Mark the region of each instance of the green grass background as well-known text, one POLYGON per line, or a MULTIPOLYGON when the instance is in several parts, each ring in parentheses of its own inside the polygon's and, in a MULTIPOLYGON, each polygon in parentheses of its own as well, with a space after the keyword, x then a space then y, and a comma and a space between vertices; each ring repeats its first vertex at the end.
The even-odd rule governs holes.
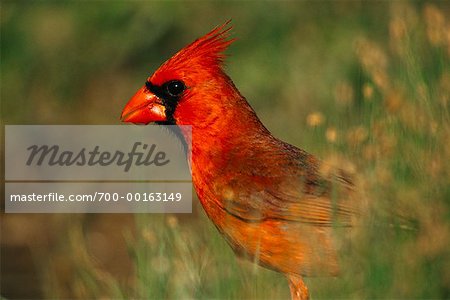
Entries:
MULTIPOLYGON (((359 227, 351 251, 342 255, 342 275, 335 278, 306 278, 313 299, 422 298, 450 298, 450 138, 449 115, 450 87, 450 4, 444 1, 299 1, 237 1, 229 2, 187 1, 1 1, 1 115, 3 124, 118 124, 122 107, 155 69, 178 50, 214 27, 232 18, 233 36, 238 39, 229 49, 226 70, 262 120, 275 136, 357 173, 373 213, 359 227), (398 212, 412 221, 413 230, 402 229, 397 216, 386 211, 398 212)), ((27 249, 27 258, 2 252, 2 282, 0 295, 11 299, 21 296, 44 298, 261 299, 288 298, 289 292, 283 275, 237 260, 195 200, 193 215, 1 215, 1 248, 27 249), (17 269, 5 268, 6 262, 12 260, 24 262, 17 269)))

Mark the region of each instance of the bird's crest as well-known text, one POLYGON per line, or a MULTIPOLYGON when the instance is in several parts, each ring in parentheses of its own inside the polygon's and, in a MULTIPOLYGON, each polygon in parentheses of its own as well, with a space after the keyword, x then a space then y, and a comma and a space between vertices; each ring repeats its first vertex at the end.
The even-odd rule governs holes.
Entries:
POLYGON ((195 66, 199 66, 202 69, 206 69, 217 70, 222 66, 225 56, 224 52, 230 44, 234 42, 235 39, 230 39, 229 34, 232 28, 230 25, 231 19, 223 24, 215 28, 204 36, 197 39, 193 42, 179 51, 171 58, 162 65, 154 75, 155 78, 158 73, 175 72, 178 70, 193 70, 195 66))

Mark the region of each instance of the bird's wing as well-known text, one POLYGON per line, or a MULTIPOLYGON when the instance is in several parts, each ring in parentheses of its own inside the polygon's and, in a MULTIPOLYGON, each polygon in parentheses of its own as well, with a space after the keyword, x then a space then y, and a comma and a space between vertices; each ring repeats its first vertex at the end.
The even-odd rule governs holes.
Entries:
POLYGON ((290 222, 299 222, 324 226, 340 225, 343 226, 350 226, 352 222, 353 217, 357 214, 357 210, 351 202, 344 199, 332 199, 327 195, 317 196, 300 192, 301 188, 299 186, 298 191, 284 191, 269 189, 262 190, 258 193, 252 193, 251 195, 244 193, 237 193, 235 197, 224 199, 223 204, 226 211, 234 216, 249 222, 256 222, 268 219, 277 219, 290 222))
POLYGON ((235 181, 228 188, 234 193, 223 193, 222 203, 226 211, 230 214, 247 222, 259 222, 269 219, 273 219, 288 222, 298 222, 321 226, 351 226, 354 218, 359 212, 353 196, 353 185, 350 179, 339 168, 334 174, 327 176, 321 175, 316 165, 311 168, 311 162, 300 161, 300 166, 290 163, 279 169, 285 171, 278 173, 265 173, 271 175, 261 175, 255 176, 254 174, 265 174, 261 172, 252 172, 243 177, 240 173, 240 179, 235 181), (307 169, 301 167, 307 165, 307 169))

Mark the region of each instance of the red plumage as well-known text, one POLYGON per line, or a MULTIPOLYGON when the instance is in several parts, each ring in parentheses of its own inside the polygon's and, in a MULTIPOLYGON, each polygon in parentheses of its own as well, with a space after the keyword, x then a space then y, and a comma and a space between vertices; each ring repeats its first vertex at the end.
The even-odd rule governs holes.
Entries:
POLYGON ((341 169, 332 174, 322 172, 323 164, 313 156, 272 136, 260 121, 254 111, 222 69, 224 56, 223 51, 234 41, 229 38, 230 27, 226 23, 181 50, 159 68, 126 106, 123 113, 123 121, 144 123, 155 122, 192 126, 191 155, 191 165, 194 188, 207 214, 236 253, 251 259, 264 266, 286 274, 289 278, 293 297, 307 297, 308 293, 301 279, 303 275, 336 274, 339 269, 333 239, 334 226, 350 227, 357 212, 353 185, 341 169), (183 86, 179 95, 176 86, 183 86))

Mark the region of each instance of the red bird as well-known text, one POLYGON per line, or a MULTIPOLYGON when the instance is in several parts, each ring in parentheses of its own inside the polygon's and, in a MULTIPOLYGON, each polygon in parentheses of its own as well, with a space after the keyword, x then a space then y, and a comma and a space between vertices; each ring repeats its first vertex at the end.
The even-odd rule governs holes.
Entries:
POLYGON ((122 120, 126 122, 192 125, 192 140, 187 141, 191 148, 190 162, 194 187, 205 211, 235 252, 264 266, 285 274, 288 279, 293 299, 309 299, 308 290, 301 276, 334 275, 338 272, 337 256, 332 237, 334 229, 338 226, 350 227, 357 212, 353 203, 354 193, 353 184, 343 172, 338 170, 332 175, 327 175, 320 161, 306 152, 274 137, 263 125, 252 108, 223 70, 224 50, 234 41, 229 38, 230 27, 226 23, 188 45, 163 64, 154 74, 147 79, 143 87, 132 97, 123 110, 122 120))

